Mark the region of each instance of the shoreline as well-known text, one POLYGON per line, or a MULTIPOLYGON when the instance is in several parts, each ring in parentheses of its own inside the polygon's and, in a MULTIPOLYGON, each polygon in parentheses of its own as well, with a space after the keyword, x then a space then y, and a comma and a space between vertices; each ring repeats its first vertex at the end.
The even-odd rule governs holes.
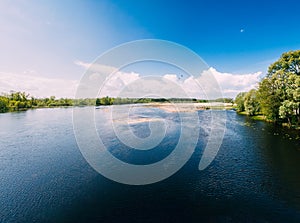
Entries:
MULTIPOLYGON (((244 111, 242 112, 235 112, 239 115, 247 116, 248 117, 252 119, 257 121, 261 121, 275 124, 275 122, 267 119, 266 116, 265 116, 261 114, 250 116, 244 111)), ((280 124, 276 124, 279 126, 286 128, 300 131, 300 127, 292 126, 290 126, 286 123, 282 123, 280 124)))
POLYGON ((146 107, 154 107, 159 108, 165 111, 170 113, 177 112, 193 112, 201 110, 206 110, 215 109, 219 110, 232 109, 232 104, 228 105, 228 103, 202 103, 171 103, 167 102, 169 103, 150 103, 143 105, 146 107))
POLYGON ((233 107, 231 103, 212 102, 200 102, 196 103, 184 102, 179 103, 173 102, 175 103, 167 102, 151 102, 149 103, 134 103, 122 104, 102 105, 98 106, 92 105, 78 105, 56 106, 36 106, 29 108, 23 108, 16 110, 9 110, 5 112, 0 112, 0 114, 19 112, 24 112, 29 110, 42 109, 62 108, 87 107, 94 107, 98 108, 110 106, 139 105, 147 107, 157 107, 169 112, 189 112, 198 110, 202 110, 217 109, 215 110, 233 109, 233 107))

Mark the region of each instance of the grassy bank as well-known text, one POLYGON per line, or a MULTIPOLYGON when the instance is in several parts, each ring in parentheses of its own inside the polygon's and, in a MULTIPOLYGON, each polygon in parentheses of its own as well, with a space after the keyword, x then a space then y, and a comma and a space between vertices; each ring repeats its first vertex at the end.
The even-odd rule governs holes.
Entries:
MULTIPOLYGON (((252 116, 250 116, 244 111, 242 112, 237 112, 237 114, 242 115, 248 116, 249 117, 254 120, 269 122, 274 122, 266 118, 266 116, 260 114, 252 116)), ((281 123, 282 126, 288 128, 298 130, 300 130, 300 126, 296 126, 292 125, 293 126, 288 125, 288 123, 281 123)))
POLYGON ((244 111, 240 112, 236 112, 241 115, 245 115, 253 119, 253 120, 266 121, 270 122, 270 120, 266 119, 266 117, 265 116, 260 114, 252 116, 250 116, 244 111))

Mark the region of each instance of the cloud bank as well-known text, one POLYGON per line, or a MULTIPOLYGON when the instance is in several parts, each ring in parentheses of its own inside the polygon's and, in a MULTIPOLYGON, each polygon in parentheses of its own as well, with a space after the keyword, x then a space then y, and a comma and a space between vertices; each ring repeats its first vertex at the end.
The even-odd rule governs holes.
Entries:
POLYGON ((49 78, 38 75, 33 75, 32 72, 25 72, 22 74, 0 72, 0 93, 8 93, 12 90, 15 91, 24 91, 29 94, 36 97, 46 97, 55 96, 58 98, 64 97, 73 98, 79 81, 73 80, 62 79, 56 78, 49 78))
MULTIPOLYGON (((179 78, 176 74, 165 74, 161 77, 146 77, 140 74, 133 72, 129 73, 118 71, 105 80, 104 86, 101 90, 99 96, 120 96, 137 97, 148 96, 181 97, 185 96, 199 98, 207 98, 207 94, 214 89, 221 89, 222 97, 230 97, 234 98, 239 92, 248 91, 253 88, 257 87, 257 84, 260 80, 262 72, 251 73, 247 74, 236 74, 220 72, 211 67, 207 70, 197 77, 189 77, 183 80, 179 78), (218 82, 212 82, 212 78, 218 82), (180 89, 175 91, 172 89, 180 89)), ((79 80, 58 79, 48 78, 28 72, 21 74, 8 73, 0 72, 0 92, 9 92, 10 90, 19 91, 24 91, 36 97, 48 97, 53 95, 58 98, 63 97, 74 98, 79 80)), ((99 65, 92 65, 78 61, 74 62, 80 66, 93 72, 89 77, 96 83, 102 72, 115 72, 115 68, 99 65)))
POLYGON ((253 73, 243 74, 238 74, 224 73, 220 72, 213 68, 209 68, 210 71, 214 76, 218 82, 222 90, 224 96, 227 97, 233 97, 233 98, 240 92, 245 92, 257 87, 258 87, 258 83, 261 79, 262 77, 262 73, 261 71, 253 73))
POLYGON ((262 76, 262 72, 258 72, 245 74, 236 74, 220 72, 212 67, 204 71, 197 77, 190 77, 183 79, 174 74, 165 74, 158 78, 154 75, 152 78, 132 72, 130 73, 119 71, 115 68, 103 65, 95 64, 91 64, 80 62, 76 62, 77 65, 89 70, 93 74, 90 74, 89 78, 101 83, 100 79, 101 75, 111 73, 113 74, 105 79, 104 87, 102 88, 99 96, 105 96, 107 95, 115 97, 119 96, 122 97, 141 97, 149 95, 154 95, 166 97, 183 97, 185 96, 197 98, 210 98, 214 95, 217 97, 229 97, 234 98, 239 92, 248 91, 254 88, 256 88, 262 76), (168 89, 167 83, 171 83, 172 81, 174 89, 179 87, 179 91, 168 89), (184 95, 178 92, 184 90, 184 95), (213 95, 213 91, 218 93, 213 95), (128 93, 132 91, 132 95, 128 93), (219 93, 220 90, 221 96, 219 93))

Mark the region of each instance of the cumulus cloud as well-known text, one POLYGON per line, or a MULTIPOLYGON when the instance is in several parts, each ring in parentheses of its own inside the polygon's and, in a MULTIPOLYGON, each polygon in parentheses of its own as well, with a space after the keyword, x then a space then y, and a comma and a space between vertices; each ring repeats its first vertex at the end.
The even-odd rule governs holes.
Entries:
POLYGON ((152 77, 143 77, 143 75, 132 73, 117 72, 109 78, 107 79, 103 89, 102 88, 101 96, 107 95, 116 96, 125 96, 125 91, 136 92, 136 96, 132 93, 130 96, 135 97, 150 94, 152 88, 152 94, 165 97, 184 97, 207 98, 209 99, 221 97, 230 97, 234 98, 239 92, 248 91, 256 87, 261 77, 262 72, 251 73, 247 74, 240 74, 222 73, 213 68, 210 68, 202 72, 202 74, 197 77, 189 77, 183 80, 179 78, 176 74, 166 74, 161 77, 154 76, 152 77), (173 89, 169 88, 171 81, 173 84, 173 89))
MULTIPOLYGON (((91 95, 101 97, 105 96, 120 97, 188 97, 209 99, 221 97, 234 97, 240 92, 249 90, 256 87, 260 79, 262 73, 260 72, 245 74, 240 74, 222 73, 213 68, 204 71, 197 77, 189 77, 185 79, 180 78, 175 74, 165 74, 161 76, 147 76, 132 72, 125 72, 119 71, 115 68, 98 64, 93 65, 85 63, 76 60, 76 64, 88 70, 87 81, 87 85, 79 86, 86 89, 94 88, 97 90, 91 95), (94 93, 99 91, 98 96, 94 93)), ((57 97, 65 97, 74 98, 78 85, 80 80, 71 80, 56 78, 49 78, 41 76, 32 71, 27 71, 21 74, 8 73, 0 72, 0 92, 9 92, 10 90, 27 92, 36 97, 48 97, 53 95, 57 97)))
POLYGON ((213 68, 208 69, 214 76, 218 82, 222 90, 224 96, 229 97, 234 97, 240 92, 248 91, 252 89, 257 87, 260 80, 262 76, 262 72, 258 72, 245 74, 238 74, 224 73, 220 72, 213 68))
POLYGON ((149 95, 154 95, 164 97, 188 97, 209 99, 223 97, 230 97, 234 98, 239 92, 248 91, 256 87, 261 78, 262 72, 243 74, 234 74, 221 72, 212 67, 204 71, 197 77, 189 77, 185 79, 180 78, 175 74, 165 74, 160 77, 155 76, 146 78, 143 74, 132 73, 128 73, 120 71, 116 68, 98 64, 90 64, 77 61, 76 64, 90 70, 92 72, 97 72, 91 74, 90 78, 98 74, 98 81, 102 86, 99 96, 105 96, 107 95, 115 97, 119 96, 122 97, 128 96, 129 97, 143 97, 149 95), (172 85, 172 90, 168 87, 172 85), (174 85, 170 84, 171 83, 176 84, 174 85))
MULTIPOLYGON (((136 73, 132 72, 131 73, 121 72, 119 71, 115 73, 108 77, 104 83, 100 83, 102 88, 101 89, 100 93, 99 91, 99 96, 103 97, 108 95, 114 97, 125 97, 125 95, 124 93, 122 95, 121 91, 129 85, 130 87, 130 84, 140 79, 140 75, 136 73)), ((136 95, 132 95, 132 97, 137 97, 136 95)), ((127 97, 131 97, 128 95, 126 95, 127 97)))

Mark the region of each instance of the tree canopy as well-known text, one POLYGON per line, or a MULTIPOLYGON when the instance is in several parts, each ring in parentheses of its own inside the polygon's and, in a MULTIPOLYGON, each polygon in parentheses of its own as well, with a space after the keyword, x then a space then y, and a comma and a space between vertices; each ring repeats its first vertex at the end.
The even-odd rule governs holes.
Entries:
POLYGON ((26 110, 31 108, 44 107, 48 107, 67 106, 71 106, 75 104, 78 102, 71 99, 65 98, 56 99, 54 95, 48 98, 36 98, 24 92, 16 92, 12 91, 8 94, 4 94, 0 95, 0 113, 11 111, 19 111, 26 110))
POLYGON ((242 111, 245 110, 249 115, 253 115, 256 113, 260 113, 266 116, 266 118, 275 122, 286 122, 290 125, 300 125, 300 50, 283 53, 282 56, 277 61, 270 65, 266 77, 262 79, 257 90, 252 90, 247 93, 243 93, 238 95, 235 100, 238 110, 242 111), (254 113, 250 111, 255 107, 254 113))

